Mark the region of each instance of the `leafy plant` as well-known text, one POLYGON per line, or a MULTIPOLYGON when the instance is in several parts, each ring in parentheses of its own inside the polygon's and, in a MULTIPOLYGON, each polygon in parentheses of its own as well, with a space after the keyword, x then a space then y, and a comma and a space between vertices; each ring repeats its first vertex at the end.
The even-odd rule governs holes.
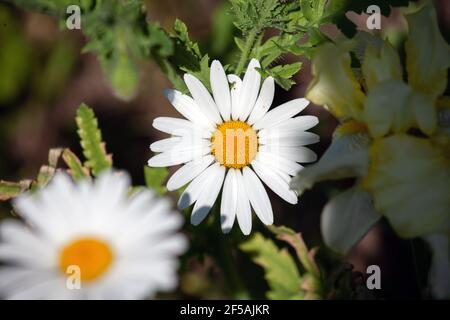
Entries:
POLYGON ((254 262, 264 268, 265 272, 265 277, 271 290, 267 294, 268 299, 318 299, 321 295, 321 278, 320 271, 314 259, 314 251, 309 251, 303 241, 301 235, 284 226, 278 227, 273 226, 268 228, 278 237, 277 238, 290 244, 291 247, 295 249, 296 255, 296 259, 285 249, 279 249, 273 241, 264 237, 261 233, 257 233, 250 239, 240 245, 241 250, 252 255, 254 262), (301 272, 297 265, 301 266, 303 271, 301 272))

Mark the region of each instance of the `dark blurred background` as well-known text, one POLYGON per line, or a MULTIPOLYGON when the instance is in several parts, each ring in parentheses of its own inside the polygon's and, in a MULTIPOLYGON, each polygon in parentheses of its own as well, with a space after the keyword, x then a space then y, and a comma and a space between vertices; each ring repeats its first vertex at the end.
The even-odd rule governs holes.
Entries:
MULTIPOLYGON (((13 181, 35 177, 41 165, 47 162, 48 149, 56 147, 68 147, 81 156, 74 119, 76 110, 82 101, 93 108, 99 120, 108 152, 112 153, 115 167, 129 171, 135 184, 144 184, 143 167, 151 155, 149 144, 166 136, 151 127, 153 119, 158 116, 179 116, 163 95, 163 89, 172 86, 153 62, 144 63, 138 94, 129 101, 123 101, 116 96, 103 75, 95 54, 80 54, 86 40, 81 31, 73 31, 60 28, 57 20, 45 15, 20 9, 0 1, 0 179, 13 181)), ((421 244, 399 239, 385 223, 381 222, 377 227, 372 229, 345 259, 358 270, 365 272, 366 265, 379 264, 382 271, 382 290, 376 295, 382 298, 419 298, 427 280, 419 277, 421 268, 427 268, 428 256, 420 252, 421 244)), ((175 18, 180 18, 188 25, 191 38, 200 43, 203 51, 213 58, 231 60, 239 58, 234 46, 233 37, 236 31, 229 20, 229 27, 222 30, 224 23, 218 24, 218 19, 228 19, 226 1, 214 0, 146 0, 148 19, 159 22, 166 30, 170 30, 175 18)), ((320 183, 302 196, 296 206, 289 205, 270 193, 275 214, 275 225, 284 224, 302 233, 309 246, 322 245, 319 224, 321 211, 328 198, 348 186, 352 181, 320 183)), ((312 147, 320 156, 329 144, 336 122, 322 107, 312 106, 305 112, 319 116, 320 124, 311 130, 321 135, 321 142, 312 147)), ((303 96, 311 78, 309 62, 304 58, 304 67, 296 77, 297 84, 289 92, 277 87, 275 105, 294 98, 303 96)), ((397 45, 401 44, 405 31, 405 22, 398 10, 393 10, 390 16, 382 21, 382 33, 397 45)), ((436 1, 441 30, 448 42, 450 23, 450 1, 436 1)), ((348 18, 364 27, 365 17, 349 13, 348 18)), ((0 203, 0 217, 6 217, 12 208, 6 203, 0 203)), ((330 25, 326 31, 329 36, 337 36, 339 31, 330 25)), ((286 56, 282 62, 292 61, 294 57, 286 56)))

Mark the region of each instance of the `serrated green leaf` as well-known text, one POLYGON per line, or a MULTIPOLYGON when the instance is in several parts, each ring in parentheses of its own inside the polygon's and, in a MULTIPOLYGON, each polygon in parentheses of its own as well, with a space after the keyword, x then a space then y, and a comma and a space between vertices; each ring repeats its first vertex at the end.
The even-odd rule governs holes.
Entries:
MULTIPOLYGON (((191 74, 195 76, 210 90, 209 78, 210 80, 209 55, 202 55, 198 44, 190 39, 187 29, 187 26, 181 20, 177 19, 174 25, 174 29, 175 33, 173 37, 175 45, 174 55, 169 58, 168 61, 175 68, 168 65, 164 66, 166 70, 171 70, 171 76, 176 79, 174 71, 177 69, 191 74)), ((177 81, 177 86, 185 89, 185 86, 177 81)))
POLYGON ((199 67, 200 66, 198 71, 187 69, 189 68, 181 67, 181 70, 185 71, 193 75, 199 79, 211 93, 210 78, 210 73, 209 56, 205 55, 200 61, 199 67))
POLYGON ((78 157, 69 149, 65 149, 62 155, 62 157, 69 169, 69 171, 74 180, 78 180, 89 177, 89 170, 84 167, 78 157))
POLYGON ((229 0, 232 6, 231 11, 235 18, 235 25, 245 34, 249 33, 252 30, 262 30, 265 28, 277 28, 281 30, 285 28, 287 17, 293 11, 299 7, 296 2, 292 2, 276 0, 255 0, 251 1, 243 0, 229 0))
POLYGON ((112 164, 111 156, 106 154, 105 145, 102 141, 102 137, 101 132, 98 127, 98 122, 94 114, 93 110, 83 103, 78 110, 76 120, 78 128, 78 134, 80 138, 80 143, 83 149, 83 153, 87 160, 84 164, 88 167, 91 168, 94 175, 98 176, 102 170, 111 168, 112 164))
POLYGON ((301 288, 301 278, 295 262, 291 255, 285 250, 279 250, 272 240, 264 238, 260 233, 255 233, 251 238, 240 245, 241 250, 252 255, 253 261, 264 268, 265 276, 271 290, 267 294, 268 299, 303 299, 303 292, 301 288))
POLYGON ((283 65, 279 65, 271 69, 270 70, 271 73, 277 76, 285 79, 289 79, 293 76, 298 72, 299 72, 302 66, 302 62, 297 62, 295 63, 283 65))
POLYGON ((147 187, 148 187, 156 191, 158 194, 163 195, 168 192, 164 184, 168 174, 168 172, 167 168, 163 167, 153 168, 155 167, 151 167, 145 166, 144 169, 145 180, 147 187))
POLYGON ((275 234, 277 238, 290 244, 294 248, 301 263, 307 272, 311 273, 315 277, 320 278, 320 272, 319 268, 314 260, 313 251, 309 251, 304 242, 302 238, 300 233, 297 233, 293 230, 287 227, 283 226, 268 226, 268 229, 275 234))
POLYGON ((264 76, 272 76, 278 85, 280 85, 283 89, 288 90, 296 83, 291 78, 301 69, 302 63, 300 62, 286 65, 280 65, 268 70, 258 69, 259 72, 264 76))

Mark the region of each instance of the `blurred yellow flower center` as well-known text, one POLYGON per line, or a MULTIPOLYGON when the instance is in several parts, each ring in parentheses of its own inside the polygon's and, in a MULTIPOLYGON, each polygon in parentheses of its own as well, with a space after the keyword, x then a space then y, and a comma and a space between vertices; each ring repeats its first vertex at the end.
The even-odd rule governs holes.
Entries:
POLYGON ((110 247, 104 242, 94 238, 81 238, 70 243, 61 250, 60 257, 60 267, 65 274, 70 266, 75 266, 79 268, 80 272, 81 281, 91 281, 96 279, 103 274, 111 265, 113 257, 110 247))
POLYGON ((242 168, 250 164, 257 154, 258 148, 258 137, 256 131, 248 124, 242 121, 228 121, 218 125, 211 139, 212 145, 212 154, 214 155, 218 162, 228 168, 242 168))

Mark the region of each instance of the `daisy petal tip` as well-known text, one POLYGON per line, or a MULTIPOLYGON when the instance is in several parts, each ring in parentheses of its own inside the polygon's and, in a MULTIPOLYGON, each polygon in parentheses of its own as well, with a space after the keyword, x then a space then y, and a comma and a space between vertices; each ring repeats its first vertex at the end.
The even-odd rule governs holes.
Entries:
POLYGON ((255 59, 257 58, 252 58, 250 61, 249 65, 249 69, 250 67, 253 68, 259 68, 261 67, 260 64, 259 60, 255 59))
POLYGON ((170 101, 173 101, 175 97, 175 90, 168 88, 167 88, 163 90, 163 93, 166 98, 170 101))
POLYGON ((183 210, 190 206, 190 196, 186 194, 182 194, 178 201, 177 206, 179 210, 183 210))
POLYGON ((307 106, 311 103, 310 100, 309 100, 305 98, 300 98, 299 100, 302 104, 303 105, 306 107, 307 106))
POLYGON ((177 188, 171 184, 168 183, 166 186, 167 191, 172 192, 176 190, 177 190, 177 188))
POLYGON ((225 234, 229 234, 231 232, 231 228, 227 227, 222 227, 222 233, 225 234))
POLYGON ((216 59, 214 60, 213 60, 211 64, 211 68, 213 68, 222 69, 223 67, 220 61, 216 59))

